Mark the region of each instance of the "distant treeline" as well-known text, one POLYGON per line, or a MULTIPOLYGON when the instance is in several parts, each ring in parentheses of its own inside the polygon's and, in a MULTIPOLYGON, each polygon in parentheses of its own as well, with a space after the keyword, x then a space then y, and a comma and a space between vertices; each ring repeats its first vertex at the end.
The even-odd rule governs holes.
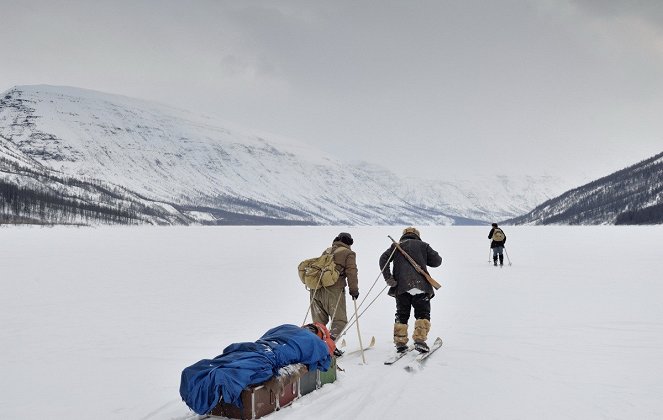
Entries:
POLYGON ((615 224, 618 225, 631 225, 654 224, 663 224, 663 203, 659 203, 648 207, 633 211, 628 211, 620 214, 617 218, 615 224))
POLYGON ((575 189, 568 191, 560 196, 545 202, 526 215, 507 221, 516 224, 526 223, 545 224, 566 224, 575 225, 611 223, 618 224, 659 224, 663 223, 663 160, 663 152, 651 158, 575 189))
POLYGON ((69 224, 85 224, 89 222, 116 224, 134 224, 140 221, 136 212, 129 209, 118 208, 87 202, 76 197, 69 197, 49 191, 22 187, 0 180, 0 222, 5 223, 69 224))

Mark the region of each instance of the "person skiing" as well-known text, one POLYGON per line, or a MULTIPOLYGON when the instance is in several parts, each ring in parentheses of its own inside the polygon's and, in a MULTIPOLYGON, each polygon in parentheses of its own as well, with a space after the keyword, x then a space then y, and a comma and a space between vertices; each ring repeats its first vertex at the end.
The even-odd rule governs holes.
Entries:
MULTIPOLYGON (((408 323, 412 307, 414 311, 415 322, 412 337, 415 349, 421 352, 428 352, 429 348, 426 342, 428 333, 430 329, 430 314, 431 308, 430 301, 434 296, 434 290, 432 286, 415 268, 399 250, 395 250, 396 244, 392 243, 391 247, 381 255, 379 262, 385 281, 390 288, 389 295, 396 298, 396 308, 393 338, 397 352, 407 352, 408 334, 408 323), (393 275, 389 267, 393 261, 393 275)), ((427 266, 436 268, 442 264, 442 258, 428 243, 421 241, 420 232, 414 227, 406 227, 403 232, 398 245, 425 271, 427 266)))
POLYGON ((491 241, 490 247, 491 247, 493 254, 493 258, 494 266, 497 266, 498 259, 499 257, 499 265, 503 266, 504 257, 503 253, 505 245, 506 240, 506 236, 502 229, 498 227, 498 223, 492 223, 492 228, 489 233, 488 237, 491 241))
MULTIPOLYGON (((333 253, 334 261, 339 272, 339 277, 335 284, 315 290, 310 290, 311 302, 311 311, 313 322, 325 325, 330 322, 330 333, 334 342, 348 323, 346 308, 345 287, 347 283, 349 293, 354 301, 359 297, 358 278, 358 271, 356 261, 356 253, 350 248, 354 242, 350 233, 341 232, 333 240, 331 248, 324 251, 333 253)), ((340 349, 336 349, 334 353, 337 357, 343 354, 340 349)))

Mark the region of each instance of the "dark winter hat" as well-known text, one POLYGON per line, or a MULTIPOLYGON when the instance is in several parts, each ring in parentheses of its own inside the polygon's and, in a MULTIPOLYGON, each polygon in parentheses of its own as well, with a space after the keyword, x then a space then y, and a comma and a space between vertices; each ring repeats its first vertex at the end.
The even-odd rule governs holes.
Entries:
POLYGON ((324 340, 331 335, 326 327, 326 326, 318 322, 307 324, 301 327, 307 329, 315 334, 320 338, 324 340))
POLYGON ((338 234, 338 235, 334 240, 334 242, 338 241, 342 242, 347 245, 352 245, 354 241, 350 234, 345 232, 342 232, 338 234))
POLYGON ((315 325, 311 323, 312 324, 307 324, 301 327, 307 329, 317 335, 320 336, 318 327, 315 325))
POLYGON ((413 234, 420 238, 420 232, 414 227, 408 227, 404 229, 402 235, 413 234))
POLYGON ((498 224, 496 223, 492 223, 492 227, 498 227, 498 224))

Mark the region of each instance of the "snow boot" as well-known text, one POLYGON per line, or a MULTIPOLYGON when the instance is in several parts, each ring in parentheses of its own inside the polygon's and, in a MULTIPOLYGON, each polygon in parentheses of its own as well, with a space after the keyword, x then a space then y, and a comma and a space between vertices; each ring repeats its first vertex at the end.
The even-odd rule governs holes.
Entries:
POLYGON ((397 353, 403 353, 407 351, 408 350, 408 346, 406 345, 397 345, 396 348, 397 353))
MULTIPOLYGON (((337 347, 336 346, 333 352, 333 355, 338 358, 343 356, 344 352, 337 347)), ((336 337, 334 334, 330 334, 330 337, 333 342, 336 343, 336 337)))
POLYGON ((408 331, 407 333, 408 326, 407 324, 395 323, 394 326, 394 335, 393 339, 395 346, 396 344, 397 351, 401 351, 399 349, 403 347, 407 350, 408 335, 408 331))
POLYGON ((417 319, 415 322, 415 329, 412 337, 415 344, 415 349, 421 352, 428 352, 429 349, 426 343, 427 336, 430 329, 430 321, 427 319, 417 319))
POLYGON ((494 266, 497 266, 497 263, 498 257, 496 256, 493 257, 494 266))
POLYGON ((503 266, 503 262, 504 258, 503 254, 499 254, 499 260, 500 266, 503 266))
POLYGON ((416 341, 414 345, 415 350, 416 350, 421 353, 426 353, 430 351, 430 350, 426 342, 420 341, 416 341))

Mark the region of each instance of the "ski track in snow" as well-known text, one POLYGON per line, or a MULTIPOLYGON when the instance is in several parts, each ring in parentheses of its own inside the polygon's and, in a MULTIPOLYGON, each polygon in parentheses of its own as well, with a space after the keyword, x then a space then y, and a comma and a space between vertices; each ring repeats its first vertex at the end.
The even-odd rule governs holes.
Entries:
MULTIPOLYGON (((431 275, 443 285, 432 302, 432 327, 428 342, 439 335, 445 343, 416 373, 403 370, 410 355, 388 367, 382 363, 393 351, 392 338, 394 299, 381 295, 360 320, 364 343, 374 334, 377 342, 363 364, 359 352, 339 359, 338 380, 267 417, 276 420, 360 418, 371 419, 437 418, 454 419, 663 419, 663 284, 660 277, 662 227, 600 227, 505 227, 512 267, 496 268, 486 262, 488 227, 421 227, 422 237, 443 255, 443 267, 431 269, 431 275)), ((178 395, 181 370, 201 359, 215 357, 230 343, 256 340, 269 329, 283 323, 302 324, 308 297, 295 272, 298 262, 324 250, 339 231, 350 231, 355 239, 361 292, 366 294, 379 272, 378 257, 391 244, 386 235, 397 236, 403 227, 244 227, 38 228, 2 226, 0 246, 1 281, 0 310, 2 353, 0 360, 0 417, 10 419, 93 419, 196 420, 178 395)), ((359 347, 354 325, 345 336, 348 350, 359 347)), ((383 289, 381 277, 375 290, 383 289)))

